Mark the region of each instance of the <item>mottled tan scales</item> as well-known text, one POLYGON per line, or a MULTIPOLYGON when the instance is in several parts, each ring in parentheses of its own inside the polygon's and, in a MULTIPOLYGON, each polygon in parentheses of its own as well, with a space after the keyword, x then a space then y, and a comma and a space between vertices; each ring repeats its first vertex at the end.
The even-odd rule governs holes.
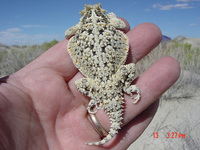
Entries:
POLYGON ((84 9, 80 13, 82 16, 79 23, 77 25, 70 28, 65 32, 65 36, 68 40, 70 38, 68 45, 68 51, 72 59, 74 64, 85 77, 76 81, 75 84, 78 90, 84 94, 90 97, 91 99, 87 107, 88 113, 95 114, 98 109, 104 109, 108 115, 111 123, 110 130, 107 136, 100 141, 92 143, 86 143, 89 145, 99 145, 103 144, 107 142, 118 133, 123 118, 122 116, 124 108, 123 104, 124 100, 123 91, 130 95, 134 99, 134 103, 138 102, 140 98, 140 93, 139 88, 135 85, 131 85, 134 78, 135 70, 135 65, 136 64, 132 63, 125 65, 124 64, 126 60, 129 48, 128 37, 121 31, 118 29, 123 29, 127 26, 122 20, 118 19, 114 13, 110 13, 105 16, 106 10, 102 9, 100 4, 90 5, 86 4, 84 9), (136 96, 133 95, 135 92, 136 96))

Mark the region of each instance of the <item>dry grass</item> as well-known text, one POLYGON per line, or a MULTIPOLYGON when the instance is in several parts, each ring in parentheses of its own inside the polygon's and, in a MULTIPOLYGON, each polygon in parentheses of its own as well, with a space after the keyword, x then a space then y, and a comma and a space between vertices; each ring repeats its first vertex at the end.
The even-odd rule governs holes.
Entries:
POLYGON ((15 47, 11 47, 6 51, 1 52, 0 57, 0 76, 2 77, 13 73, 19 70, 26 65, 32 61, 44 52, 44 50, 39 46, 33 46, 35 47, 29 46, 13 46, 15 47))
POLYGON ((56 40, 54 40, 50 42, 46 42, 41 45, 25 46, 10 46, 10 47, 0 44, 0 77, 2 77, 13 73, 19 70, 26 65, 32 61, 39 56, 48 49, 54 45, 58 43, 58 41, 56 40))

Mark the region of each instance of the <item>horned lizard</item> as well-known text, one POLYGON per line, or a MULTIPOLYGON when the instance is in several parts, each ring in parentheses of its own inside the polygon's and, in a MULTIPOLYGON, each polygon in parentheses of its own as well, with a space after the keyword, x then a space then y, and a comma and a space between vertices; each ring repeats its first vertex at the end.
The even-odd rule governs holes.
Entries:
POLYGON ((90 97, 91 99, 87 107, 88 113, 95 114, 100 108, 105 110, 109 117, 111 123, 110 130, 105 138, 98 142, 90 143, 85 144, 92 145, 99 145, 103 144, 107 142, 115 136, 118 132, 122 123, 124 106, 123 107, 124 99, 122 90, 128 94, 134 99, 134 103, 137 103, 140 98, 140 92, 139 88, 135 85, 131 85, 134 77, 135 71, 135 65, 136 64, 132 63, 125 65, 124 64, 126 60, 129 48, 128 38, 123 32, 117 29, 123 29, 127 26, 122 20, 118 19, 114 13, 110 13, 105 16, 106 10, 101 8, 101 4, 97 4, 93 5, 85 4, 85 9, 79 12, 82 16, 78 24, 66 30, 65 35, 66 39, 70 39, 68 43, 68 51, 72 59, 74 64, 85 77, 74 82, 78 90, 84 94, 90 97))

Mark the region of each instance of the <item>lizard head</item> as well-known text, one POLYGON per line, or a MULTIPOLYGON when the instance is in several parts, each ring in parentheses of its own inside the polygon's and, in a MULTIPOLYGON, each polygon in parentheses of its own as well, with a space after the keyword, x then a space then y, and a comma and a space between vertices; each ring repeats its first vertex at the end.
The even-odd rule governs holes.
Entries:
POLYGON ((87 4, 83 5, 86 7, 81 11, 80 12, 81 16, 82 14, 82 18, 79 20, 84 24, 90 23, 94 22, 94 18, 98 20, 96 20, 97 24, 98 22, 102 22, 107 23, 107 19, 108 20, 105 14, 106 12, 106 10, 101 8, 101 4, 100 3, 98 4, 91 5, 87 4))

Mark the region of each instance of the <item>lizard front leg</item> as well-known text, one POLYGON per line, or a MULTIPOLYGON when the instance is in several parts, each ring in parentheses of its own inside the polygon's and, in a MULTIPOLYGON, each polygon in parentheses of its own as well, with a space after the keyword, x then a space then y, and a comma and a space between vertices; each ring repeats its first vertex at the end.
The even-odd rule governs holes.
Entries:
POLYGON ((65 31, 65 36, 68 40, 71 36, 75 35, 76 31, 80 28, 79 27, 78 25, 71 27, 65 31))
POLYGON ((100 109, 99 103, 97 99, 96 99, 94 94, 95 90, 94 91, 95 87, 92 87, 90 83, 90 79, 86 78, 81 78, 83 79, 80 79, 76 81, 75 80, 75 84, 78 90, 82 93, 86 95, 91 98, 91 99, 87 107, 88 112, 91 114, 95 114, 97 111, 97 109, 100 109))

